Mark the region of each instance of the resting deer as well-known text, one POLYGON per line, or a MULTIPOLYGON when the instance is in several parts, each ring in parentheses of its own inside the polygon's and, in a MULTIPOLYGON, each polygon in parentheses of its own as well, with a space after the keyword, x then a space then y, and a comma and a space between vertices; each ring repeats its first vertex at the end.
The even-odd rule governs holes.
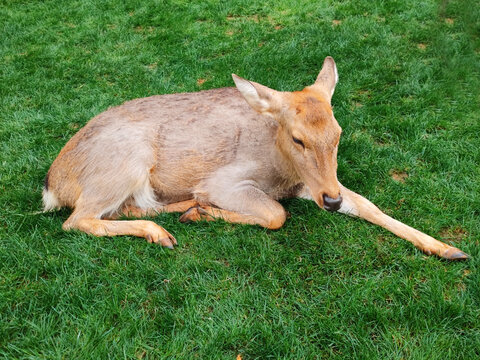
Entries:
POLYGON ((45 211, 66 206, 74 209, 63 225, 64 230, 76 229, 98 236, 133 235, 170 248, 178 243, 169 232, 154 222, 142 220, 117 220, 122 214, 132 217, 151 216, 161 212, 184 212, 180 221, 214 220, 219 218, 232 223, 255 224, 271 229, 279 229, 286 221, 286 212, 278 200, 287 197, 298 197, 315 201, 320 208, 362 218, 387 229, 410 242, 426 253, 450 259, 466 259, 468 255, 456 248, 441 242, 386 215, 366 199, 342 186, 337 179, 337 150, 342 130, 332 113, 331 100, 338 78, 334 58, 327 57, 314 84, 296 92, 280 92, 232 74, 236 88, 224 88, 198 92, 155 96, 133 100, 99 114, 69 140, 53 163, 47 175, 43 195, 45 211))

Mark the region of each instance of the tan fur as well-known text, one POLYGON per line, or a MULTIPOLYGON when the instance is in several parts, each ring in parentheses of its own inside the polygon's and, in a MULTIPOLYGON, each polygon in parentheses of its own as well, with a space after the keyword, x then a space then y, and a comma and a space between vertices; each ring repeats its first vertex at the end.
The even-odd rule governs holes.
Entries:
POLYGON ((340 212, 361 217, 386 228, 411 242, 425 252, 451 258, 462 258, 465 254, 387 216, 365 199, 343 187, 337 180, 337 152, 341 129, 334 117, 330 103, 338 77, 335 62, 328 56, 315 83, 301 91, 290 93, 276 91, 233 75, 237 88, 227 88, 191 93, 155 96, 134 100, 108 110, 95 117, 67 143, 53 163, 47 175, 43 197, 46 210, 67 206, 75 209, 63 225, 64 229, 78 229, 97 236, 134 235, 172 248, 177 241, 162 227, 150 221, 137 220, 115 221, 121 214, 137 217, 151 215, 164 211, 186 211, 181 221, 212 220, 218 218, 237 223, 257 224, 272 229, 281 228, 286 218, 286 212, 277 200, 286 197, 297 196, 312 199, 321 207, 328 208, 336 200, 340 212))

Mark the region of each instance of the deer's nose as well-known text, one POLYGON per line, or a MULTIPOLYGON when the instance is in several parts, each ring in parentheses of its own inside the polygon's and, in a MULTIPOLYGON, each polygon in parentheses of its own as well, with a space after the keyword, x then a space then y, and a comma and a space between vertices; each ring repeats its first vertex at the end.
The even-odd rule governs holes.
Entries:
POLYGON ((340 207, 342 202, 342 198, 340 195, 336 198, 330 198, 328 195, 324 194, 323 195, 324 209, 328 211, 337 211, 340 207))

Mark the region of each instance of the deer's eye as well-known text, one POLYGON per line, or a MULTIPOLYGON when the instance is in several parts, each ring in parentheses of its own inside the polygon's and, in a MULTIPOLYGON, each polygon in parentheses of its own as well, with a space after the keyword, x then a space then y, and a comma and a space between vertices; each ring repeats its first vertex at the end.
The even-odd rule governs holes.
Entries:
POLYGON ((292 136, 292 138, 293 142, 303 147, 304 149, 305 147, 305 146, 303 142, 299 139, 295 137, 292 136))

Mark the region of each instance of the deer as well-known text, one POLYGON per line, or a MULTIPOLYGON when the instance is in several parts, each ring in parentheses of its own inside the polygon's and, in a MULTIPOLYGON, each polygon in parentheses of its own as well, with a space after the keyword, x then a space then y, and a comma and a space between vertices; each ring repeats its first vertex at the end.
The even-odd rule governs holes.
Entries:
POLYGON ((333 114, 331 101, 339 77, 334 59, 330 56, 325 59, 314 84, 300 91, 282 92, 232 74, 236 86, 195 92, 158 95, 132 100, 111 108, 94 117, 68 141, 52 164, 46 176, 43 191, 44 212, 69 206, 73 211, 61 227, 65 230, 75 229, 96 236, 131 235, 173 249, 177 242, 174 236, 156 222, 137 218, 156 216, 164 212, 181 212, 180 222, 222 219, 229 223, 255 224, 268 229, 279 229, 287 219, 287 213, 279 199, 296 197, 313 201, 322 209, 364 219, 388 230, 411 243, 426 254, 452 260, 468 259, 468 254, 390 217, 368 200, 343 186, 337 179, 337 153, 342 130, 333 114))

